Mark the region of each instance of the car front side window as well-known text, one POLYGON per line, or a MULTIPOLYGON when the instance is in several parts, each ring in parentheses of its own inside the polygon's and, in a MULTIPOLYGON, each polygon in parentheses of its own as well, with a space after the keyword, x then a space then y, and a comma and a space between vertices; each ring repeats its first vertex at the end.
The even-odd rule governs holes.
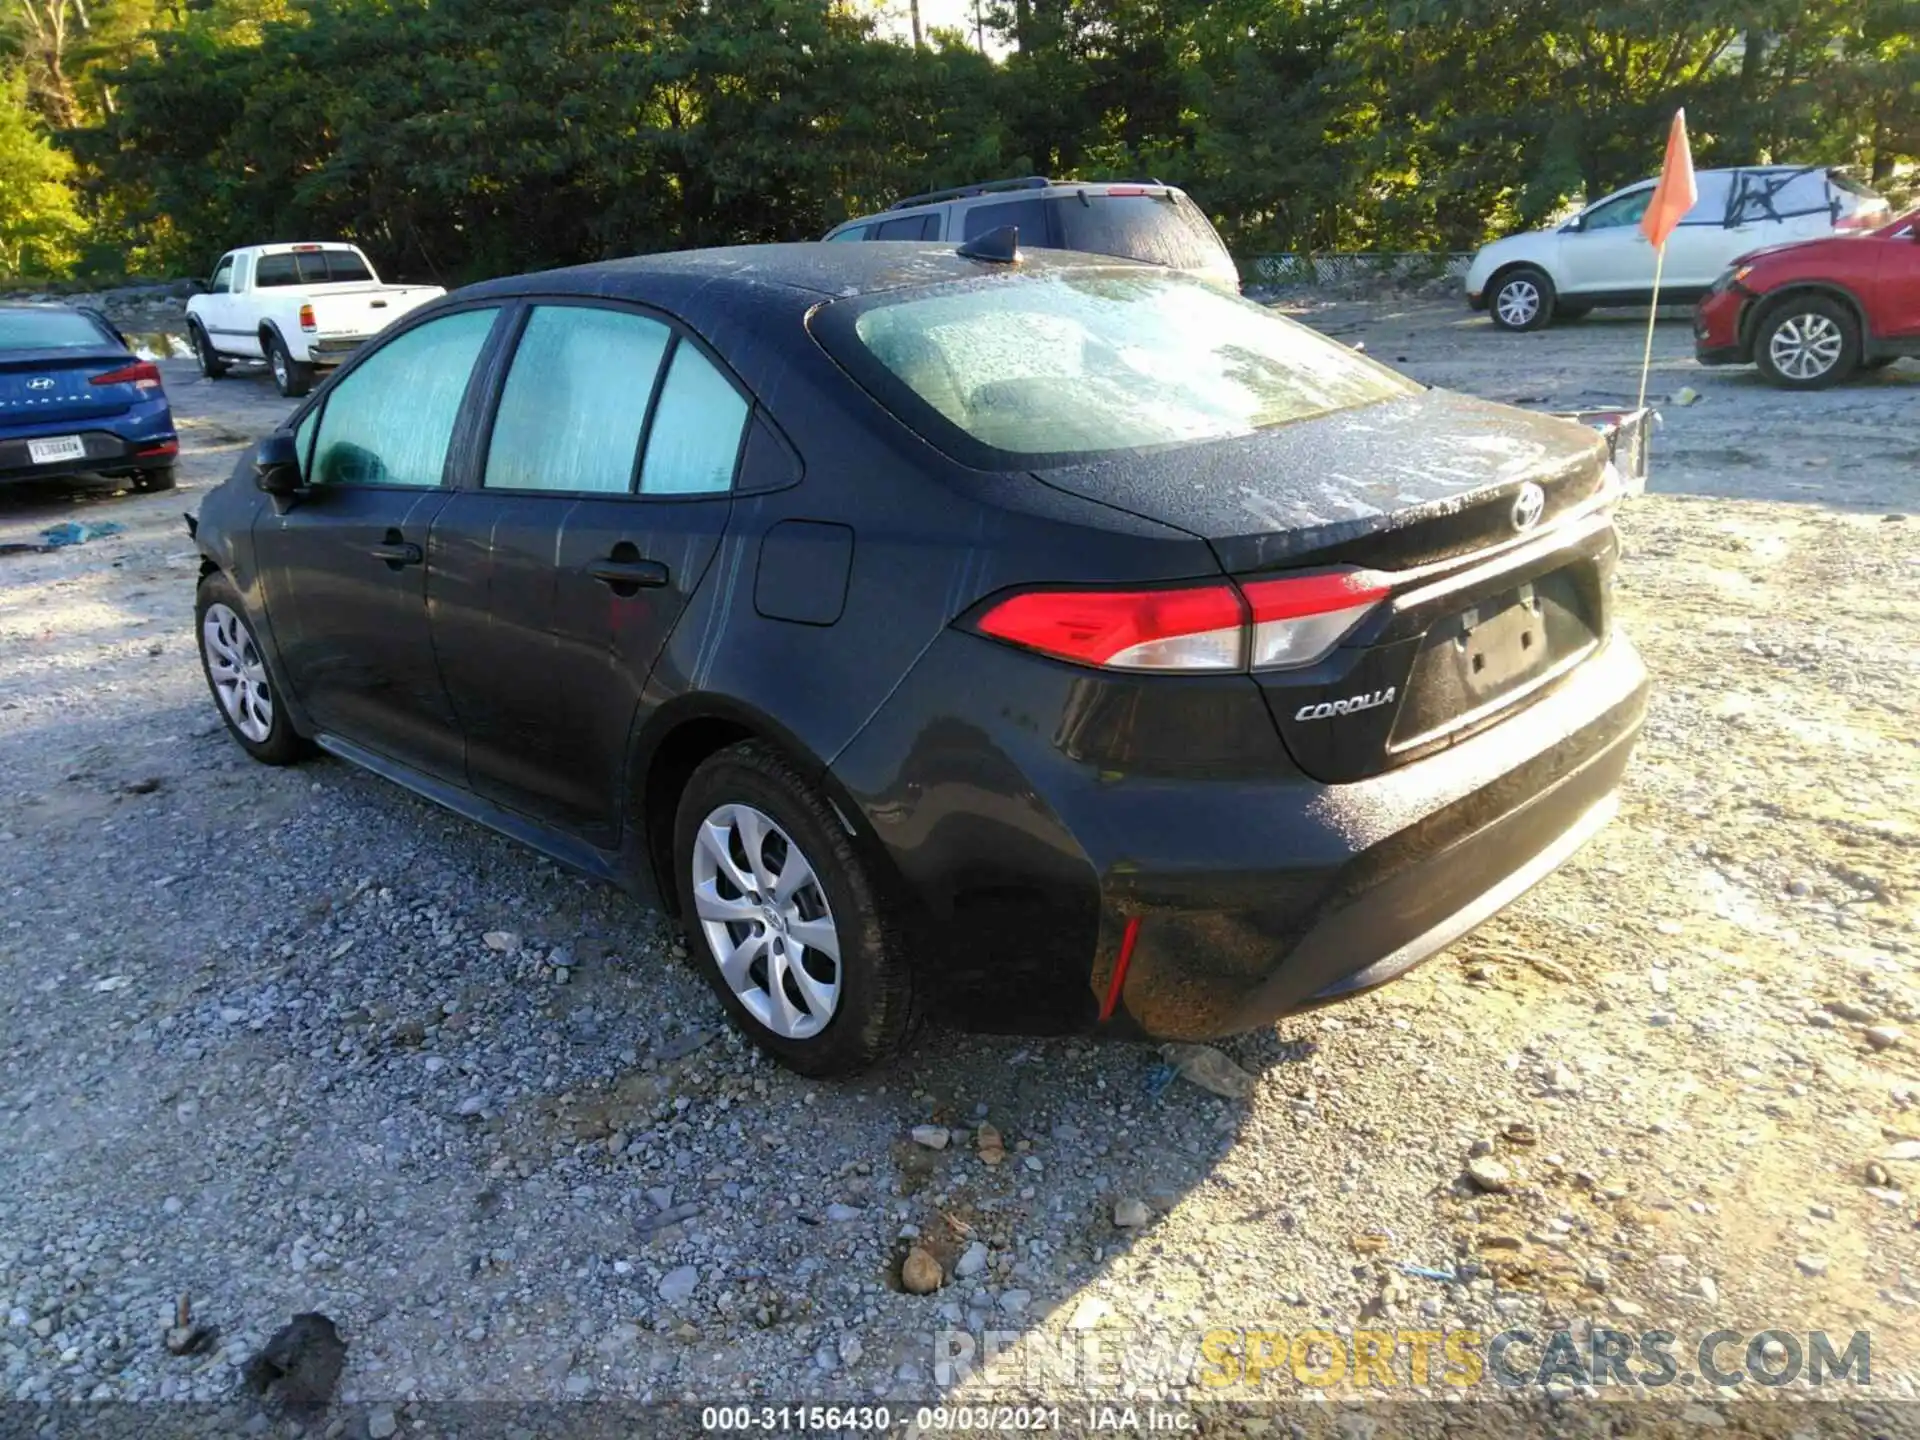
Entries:
POLYGON ((649 397, 672 333, 666 324, 634 313, 581 306, 536 306, 518 343, 494 424, 483 481, 486 489, 612 494, 629 494, 649 397))
POLYGON ((208 286, 209 294, 225 294, 230 292, 234 263, 231 257, 225 257, 217 266, 208 286))
POLYGON ((341 378, 326 399, 315 440, 309 483, 316 485, 371 485, 430 488, 441 485, 453 429, 475 364, 498 312, 495 307, 458 312, 426 322, 394 338, 341 378))
POLYGON ((1590 232, 1637 225, 1646 212, 1654 192, 1650 187, 1604 202, 1586 215, 1582 229, 1590 232))

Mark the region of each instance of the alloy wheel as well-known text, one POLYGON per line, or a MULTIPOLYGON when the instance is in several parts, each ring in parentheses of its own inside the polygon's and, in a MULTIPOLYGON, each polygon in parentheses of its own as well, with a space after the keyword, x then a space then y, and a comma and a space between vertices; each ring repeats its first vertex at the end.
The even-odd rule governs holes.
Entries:
POLYGON ((1815 312, 1807 312, 1790 317, 1775 329, 1768 343, 1769 359, 1780 374, 1791 380, 1812 381, 1826 375, 1837 364, 1844 349, 1845 339, 1838 325, 1825 315, 1815 312))
POLYGON ((268 676, 257 646, 245 622, 231 607, 217 602, 207 607, 203 618, 201 637, 209 674, 218 699, 229 720, 244 737, 257 744, 265 744, 273 727, 274 711, 268 676))
POLYGON ((1522 328, 1535 318, 1541 308, 1541 293, 1531 280, 1515 279, 1504 284, 1496 299, 1499 317, 1512 328, 1522 328))
POLYGON ((725 804, 712 810, 699 825, 692 856, 693 897, 697 918, 711 956, 732 993, 754 1018, 779 1037, 801 1041, 819 1034, 831 1020, 839 1003, 842 976, 839 938, 823 886, 810 862, 790 835, 768 815, 746 804, 725 804))
POLYGON ((286 353, 282 348, 275 346, 272 351, 272 370, 277 383, 284 390, 289 382, 289 368, 286 353))

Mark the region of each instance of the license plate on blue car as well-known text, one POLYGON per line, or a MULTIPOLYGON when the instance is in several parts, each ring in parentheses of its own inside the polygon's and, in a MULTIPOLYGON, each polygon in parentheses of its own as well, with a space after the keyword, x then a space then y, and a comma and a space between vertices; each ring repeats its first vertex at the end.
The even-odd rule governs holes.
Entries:
POLYGON ((35 464, 46 464, 69 460, 84 458, 86 453, 85 442, 79 435, 30 440, 28 446, 30 461, 35 464))

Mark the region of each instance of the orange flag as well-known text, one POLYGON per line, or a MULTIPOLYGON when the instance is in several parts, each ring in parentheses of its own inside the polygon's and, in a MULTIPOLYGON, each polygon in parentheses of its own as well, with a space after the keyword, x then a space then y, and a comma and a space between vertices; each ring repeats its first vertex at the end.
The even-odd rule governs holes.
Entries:
POLYGON ((1682 218, 1697 202, 1698 196, 1683 109, 1676 111, 1671 126, 1661 173, 1648 206, 1640 222, 1640 229, 1656 248, 1662 247, 1682 218))

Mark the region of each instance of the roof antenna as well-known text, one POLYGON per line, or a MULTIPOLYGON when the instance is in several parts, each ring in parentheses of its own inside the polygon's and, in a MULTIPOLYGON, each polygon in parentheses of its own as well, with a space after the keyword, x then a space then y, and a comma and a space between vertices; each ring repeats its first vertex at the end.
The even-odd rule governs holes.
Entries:
POLYGON ((1017 226, 1007 225, 986 232, 960 245, 955 253, 962 258, 997 263, 1022 264, 1023 256, 1019 247, 1017 226))

